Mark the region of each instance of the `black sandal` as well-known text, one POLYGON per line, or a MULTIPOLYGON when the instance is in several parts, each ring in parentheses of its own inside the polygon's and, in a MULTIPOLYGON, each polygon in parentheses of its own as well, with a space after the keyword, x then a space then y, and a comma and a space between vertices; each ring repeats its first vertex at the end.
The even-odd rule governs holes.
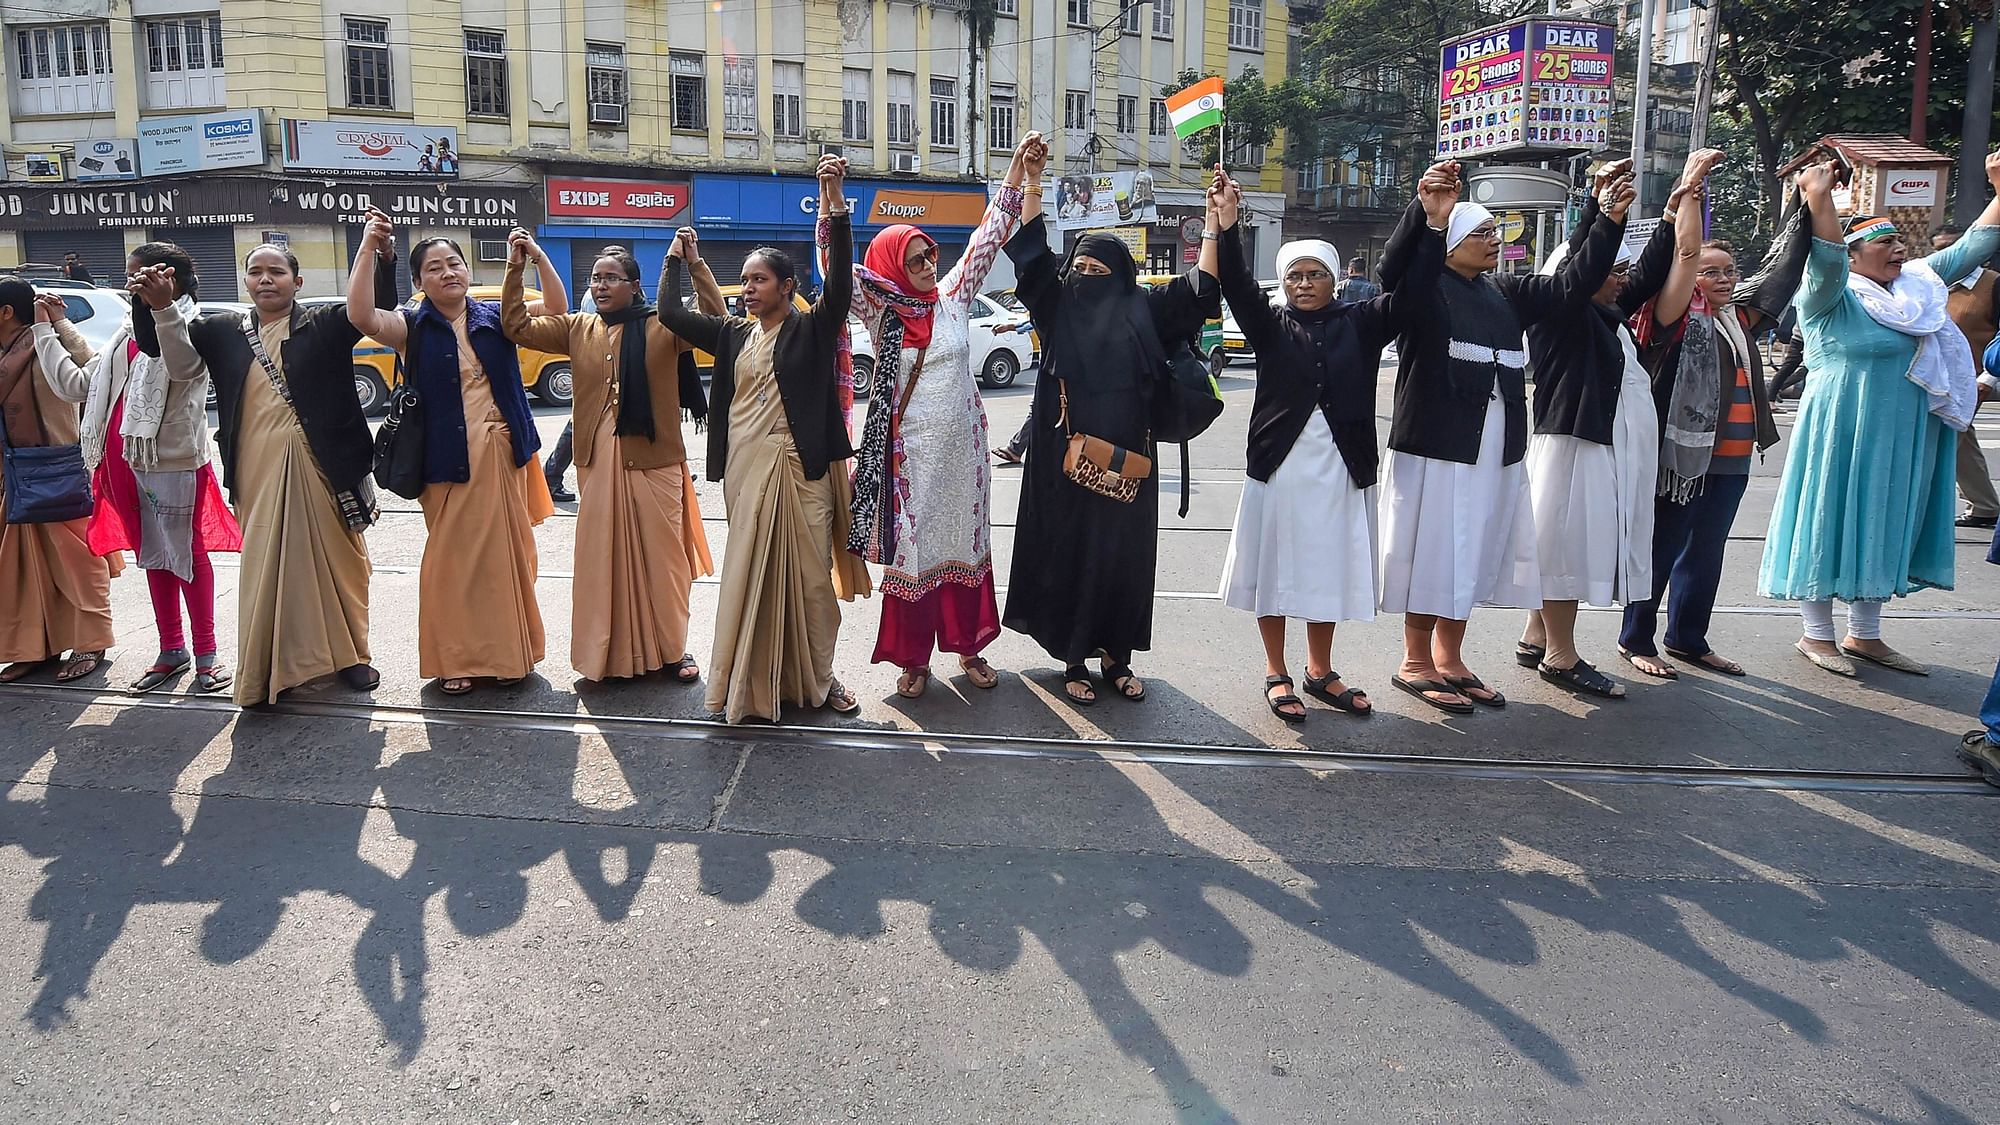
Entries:
POLYGON ((1452 714, 1471 714, 1476 709, 1445 682, 1423 679, 1408 680, 1398 675, 1391 678, 1392 685, 1439 710, 1452 714), (1432 693, 1457 696, 1459 701, 1435 699, 1432 693))
POLYGON ((1307 719, 1303 701, 1290 690, 1274 697, 1270 693, 1271 688, 1280 686, 1290 688, 1294 683, 1291 677, 1284 675, 1273 675, 1266 678, 1265 700, 1273 714, 1290 723, 1301 723, 1307 719), (1295 714, 1281 709, 1287 706, 1296 706, 1300 710, 1295 714))
POLYGON ((1617 650, 1620 656, 1642 674, 1658 679, 1669 680, 1677 680, 1679 676, 1678 669, 1667 663, 1657 654, 1638 653, 1620 646, 1617 650), (1664 671, 1654 671, 1639 664, 1641 659, 1657 662, 1664 671))
POLYGON ((1337 671, 1330 670, 1326 676, 1316 678, 1309 674, 1305 677, 1304 686, 1306 693, 1326 703, 1337 711, 1364 716, 1371 715, 1373 711, 1372 702, 1365 709, 1354 706, 1356 701, 1368 701, 1367 693, 1363 690, 1350 687, 1338 693, 1330 691, 1328 685, 1342 678, 1337 671))
POLYGON ((1517 661, 1522 667, 1532 669, 1537 668, 1542 662, 1546 655, 1546 647, 1522 641, 1517 643, 1515 655, 1517 661))
POLYGON ((686 684, 697 682, 700 677, 700 671, 695 658, 691 654, 686 654, 679 660, 667 666, 664 670, 670 673, 676 682, 686 684))
POLYGON ((1734 661, 1720 657, 1712 650, 1699 654, 1694 654, 1667 647, 1666 654, 1685 663, 1696 664, 1710 671, 1733 677, 1743 677, 1748 674, 1741 665, 1734 661), (1712 661, 1710 657, 1723 662, 1719 664, 1712 661))
POLYGON ((1066 665, 1063 676, 1066 696, 1071 703, 1080 706, 1091 706, 1098 700, 1088 669, 1085 665, 1066 665), (1069 685, 1080 685, 1086 694, 1079 695, 1069 689, 1069 685))
POLYGON ((378 671, 367 663, 361 663, 340 670, 337 677, 351 690, 359 692, 371 692, 379 686, 381 677, 378 671))
POLYGON ((177 676, 188 667, 191 661, 186 658, 174 664, 157 663, 148 668, 130 687, 131 694, 140 695, 150 693, 177 676))
POLYGON ((1456 677, 1444 675, 1444 682, 1463 696, 1474 703, 1494 709, 1502 709, 1508 704, 1503 694, 1489 687, 1477 676, 1456 677), (1486 692, 1486 698, 1473 694, 1473 692, 1486 692))
POLYGON ((1146 689, 1136 676, 1128 663, 1112 663, 1104 660, 1100 667, 1100 673, 1105 681, 1124 699, 1135 702, 1142 701, 1146 698, 1146 689), (1128 689, 1128 685, 1139 685, 1136 694, 1128 689))
POLYGON ((1579 659, 1577 663, 1568 669, 1557 669, 1545 663, 1539 664, 1539 674, 1545 681, 1580 692, 1610 699, 1625 699, 1626 695, 1621 686, 1585 661, 1579 659))

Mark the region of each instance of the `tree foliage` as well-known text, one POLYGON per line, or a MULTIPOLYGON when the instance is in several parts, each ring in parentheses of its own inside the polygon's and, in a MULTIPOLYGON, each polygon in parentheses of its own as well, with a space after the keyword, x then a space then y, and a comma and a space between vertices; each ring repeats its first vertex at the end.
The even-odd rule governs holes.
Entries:
MULTIPOLYGON (((1301 138, 1310 136, 1324 108, 1318 91, 1307 83, 1294 79, 1269 84, 1254 67, 1224 83, 1225 130, 1231 150, 1271 145, 1280 129, 1287 131, 1292 151, 1297 151, 1301 138)), ((1211 129, 1187 138, 1182 144, 1189 158, 1203 167, 1213 166, 1218 156, 1218 136, 1211 129)), ((1212 76, 1186 68, 1159 92, 1163 99, 1212 76)))

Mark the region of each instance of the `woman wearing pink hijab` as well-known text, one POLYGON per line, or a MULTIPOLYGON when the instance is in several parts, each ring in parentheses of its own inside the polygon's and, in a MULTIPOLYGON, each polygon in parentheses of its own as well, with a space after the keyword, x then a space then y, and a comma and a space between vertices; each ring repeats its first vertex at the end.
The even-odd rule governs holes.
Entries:
POLYGON ((939 278, 936 242, 913 225, 888 226, 874 237, 857 272, 852 308, 876 341, 877 377, 863 438, 855 459, 854 514, 848 550, 884 568, 879 587, 885 595, 874 661, 902 668, 896 691, 909 699, 923 694, 934 649, 955 653, 970 683, 983 690, 996 686, 999 677, 980 653, 1001 631, 992 573, 986 421, 967 336, 970 308, 999 252, 1020 221, 1024 199, 1040 207, 1039 181, 1048 153, 1038 133, 1029 133, 1017 147, 1003 186, 989 205, 958 264, 939 278), (1023 179, 1035 186, 1024 196, 1023 179))

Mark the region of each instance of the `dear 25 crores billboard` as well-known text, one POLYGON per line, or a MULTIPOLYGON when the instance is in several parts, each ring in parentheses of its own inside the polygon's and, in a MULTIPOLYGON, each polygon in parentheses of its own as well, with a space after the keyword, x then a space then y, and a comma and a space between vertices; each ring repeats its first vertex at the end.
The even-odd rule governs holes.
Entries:
POLYGON ((1483 30, 1445 43, 1441 47, 1440 98, 1437 151, 1440 156, 1461 157, 1516 147, 1524 141, 1527 27, 1523 23, 1483 30))
POLYGON ((1599 148, 1608 143, 1612 98, 1614 29, 1608 25, 1584 21, 1533 18, 1485 29, 1441 44, 1440 97, 1437 154, 1458 159, 1508 153, 1575 153, 1599 148))

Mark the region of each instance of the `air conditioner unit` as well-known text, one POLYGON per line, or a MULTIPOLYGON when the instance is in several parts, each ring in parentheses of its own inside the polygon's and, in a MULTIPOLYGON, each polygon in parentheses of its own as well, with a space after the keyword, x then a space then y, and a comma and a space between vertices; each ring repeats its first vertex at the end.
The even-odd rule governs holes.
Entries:
POLYGON ((502 262, 508 259, 508 243, 504 240, 493 240, 483 239, 476 242, 476 257, 479 262, 502 262))
POLYGON ((626 108, 624 104, 615 102, 591 102, 589 110, 589 123, 593 125, 623 125, 625 121, 626 108))
POLYGON ((903 174, 918 174, 921 170, 921 161, 919 155, 913 152, 898 152, 891 154, 891 170, 896 173, 903 174))

